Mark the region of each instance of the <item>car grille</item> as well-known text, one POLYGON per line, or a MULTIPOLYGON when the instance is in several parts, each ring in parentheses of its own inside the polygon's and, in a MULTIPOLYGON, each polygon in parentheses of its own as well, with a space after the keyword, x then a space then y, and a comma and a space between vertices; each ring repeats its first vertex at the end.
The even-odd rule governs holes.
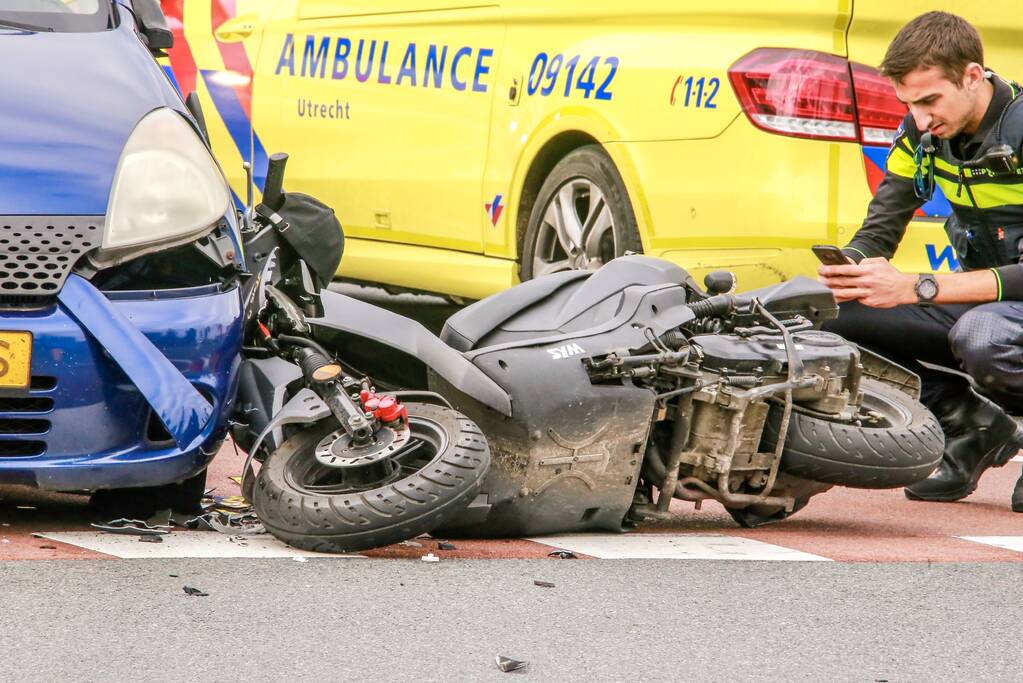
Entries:
POLYGON ((44 394, 55 389, 57 385, 57 378, 48 376, 32 376, 28 395, 21 391, 19 395, 5 392, 0 395, 0 457, 29 457, 41 455, 46 452, 45 436, 50 432, 51 422, 44 414, 50 412, 54 406, 54 399, 44 394))
POLYGON ((0 218, 0 303, 13 305, 40 297, 52 297, 60 290, 72 268, 81 256, 102 242, 102 217, 76 217, 8 216, 0 218))

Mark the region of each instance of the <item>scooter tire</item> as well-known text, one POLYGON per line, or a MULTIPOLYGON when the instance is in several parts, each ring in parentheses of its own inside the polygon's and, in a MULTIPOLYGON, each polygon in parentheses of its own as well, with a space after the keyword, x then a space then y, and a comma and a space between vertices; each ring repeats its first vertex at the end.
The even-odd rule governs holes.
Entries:
POLYGON ((259 473, 253 493, 253 506, 264 526, 271 534, 289 545, 306 550, 333 553, 350 553, 403 541, 430 531, 467 506, 477 495, 490 463, 490 450, 484 435, 474 422, 450 408, 429 404, 405 403, 414 434, 418 426, 431 425, 432 429, 446 436, 428 463, 417 471, 378 488, 350 493, 329 494, 309 491, 296 485, 288 473, 294 459, 312 458, 316 445, 339 426, 333 419, 322 421, 294 435, 268 456, 259 473))
MULTIPOLYGON (((780 465, 782 471, 805 479, 856 488, 879 489, 904 487, 927 477, 939 465, 944 447, 944 436, 937 420, 923 405, 906 394, 886 384, 865 378, 861 383, 865 407, 880 413, 888 424, 878 427, 827 419, 819 415, 800 411, 798 406, 793 408, 780 465)), ((772 451, 777 441, 783 409, 776 406, 769 411, 760 450, 772 451)))

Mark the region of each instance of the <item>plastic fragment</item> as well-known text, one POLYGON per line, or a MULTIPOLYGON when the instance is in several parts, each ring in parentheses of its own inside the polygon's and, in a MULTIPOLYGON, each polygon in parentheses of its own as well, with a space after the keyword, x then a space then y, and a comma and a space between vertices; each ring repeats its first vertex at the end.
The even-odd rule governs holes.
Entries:
POLYGON ((401 547, 409 547, 418 548, 422 547, 422 544, 415 541, 407 540, 398 543, 397 545, 401 547))
POLYGON ((92 523, 91 526, 109 533, 136 535, 165 535, 170 533, 170 526, 158 525, 151 526, 146 521, 134 519, 121 518, 102 524, 92 523))
POLYGON ((521 670, 529 664, 525 661, 520 661, 500 655, 496 655, 495 658, 496 664, 499 670, 507 673, 521 670))
POLYGON ((548 557, 557 557, 560 559, 578 559, 577 555, 571 551, 558 549, 548 553, 548 557))
POLYGON ((149 534, 145 534, 138 537, 138 541, 142 542, 153 543, 163 543, 163 537, 161 536, 149 534))
POLYGON ((540 587, 550 588, 554 588, 555 584, 551 582, 536 580, 534 580, 534 585, 540 587))
POLYGON ((191 596, 204 597, 209 596, 209 593, 203 591, 199 589, 187 585, 182 587, 185 594, 191 596))
POLYGON ((455 550, 456 546, 448 542, 442 541, 438 543, 438 550, 455 550))
POLYGON ((421 560, 425 562, 439 562, 440 558, 432 553, 428 553, 427 555, 421 557, 421 560))
POLYGON ((169 527, 171 521, 172 511, 170 508, 156 511, 152 516, 145 520, 148 525, 152 527, 163 526, 169 527))

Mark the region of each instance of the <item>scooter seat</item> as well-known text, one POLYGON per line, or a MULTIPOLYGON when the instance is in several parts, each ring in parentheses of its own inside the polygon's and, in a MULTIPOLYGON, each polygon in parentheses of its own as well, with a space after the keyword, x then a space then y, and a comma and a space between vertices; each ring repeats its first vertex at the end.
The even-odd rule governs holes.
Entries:
POLYGON ((441 340, 449 346, 459 351, 465 352, 474 349, 479 341, 505 321, 540 301, 546 300, 558 289, 592 275, 594 271, 565 271, 530 280, 481 300, 457 312, 446 321, 440 336, 441 340))
POLYGON ((531 280, 474 303, 450 317, 445 324, 440 337, 443 342, 458 351, 465 352, 499 343, 589 327, 601 320, 608 320, 614 314, 623 289, 636 285, 683 284, 690 276, 675 263, 639 255, 630 255, 613 260, 596 271, 566 271, 531 280))

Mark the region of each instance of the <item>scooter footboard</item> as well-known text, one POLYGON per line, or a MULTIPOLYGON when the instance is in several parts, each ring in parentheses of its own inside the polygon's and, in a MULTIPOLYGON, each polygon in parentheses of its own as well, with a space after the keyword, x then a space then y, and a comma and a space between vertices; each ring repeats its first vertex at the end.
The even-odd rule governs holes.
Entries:
POLYGON ((507 537, 589 530, 621 531, 623 520, 633 502, 655 402, 651 391, 633 387, 585 385, 583 394, 564 390, 557 372, 537 377, 525 387, 529 396, 512 393, 515 412, 509 420, 457 390, 433 372, 430 376, 431 388, 448 398, 456 408, 479 425, 488 439, 492 455, 491 467, 477 500, 437 532, 452 537, 507 537))

